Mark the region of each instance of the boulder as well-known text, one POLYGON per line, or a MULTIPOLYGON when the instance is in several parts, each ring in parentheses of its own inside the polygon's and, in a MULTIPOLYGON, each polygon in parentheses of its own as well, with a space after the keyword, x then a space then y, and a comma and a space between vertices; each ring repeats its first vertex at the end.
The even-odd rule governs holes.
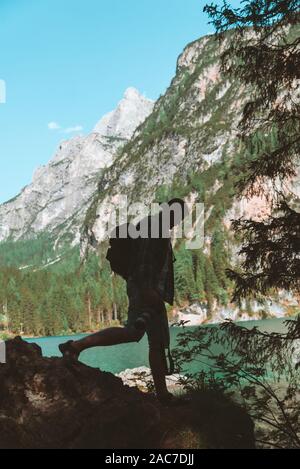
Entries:
POLYGON ((254 443, 252 421, 241 409, 230 403, 222 404, 220 400, 198 393, 189 404, 174 408, 161 406, 153 395, 143 393, 136 389, 124 385, 121 379, 111 374, 87 366, 81 363, 72 363, 62 358, 44 358, 39 345, 27 343, 19 337, 6 342, 6 364, 0 364, 0 449, 68 449, 89 448, 110 449, 167 448, 212 447, 253 447, 254 443))

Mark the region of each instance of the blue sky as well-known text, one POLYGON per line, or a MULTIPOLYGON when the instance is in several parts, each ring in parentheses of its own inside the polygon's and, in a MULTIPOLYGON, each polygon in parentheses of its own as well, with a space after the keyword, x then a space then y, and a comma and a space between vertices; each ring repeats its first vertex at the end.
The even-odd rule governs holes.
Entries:
POLYGON ((0 0, 0 79, 6 82, 6 104, 0 104, 0 203, 14 196, 29 182, 36 167, 49 161, 60 141, 78 133, 88 133, 103 115, 114 108, 128 86, 134 86, 150 98, 155 99, 164 92, 174 74, 178 56, 187 43, 213 31, 202 8, 208 1, 193 0, 0 0), (60 129, 49 129, 48 123, 59 123, 60 129))

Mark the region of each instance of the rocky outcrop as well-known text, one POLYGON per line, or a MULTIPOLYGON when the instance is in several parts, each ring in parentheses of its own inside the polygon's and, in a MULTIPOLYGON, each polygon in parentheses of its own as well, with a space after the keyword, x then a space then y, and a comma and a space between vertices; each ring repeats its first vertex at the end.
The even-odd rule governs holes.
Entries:
POLYGON ((254 300, 246 302, 242 301, 240 305, 230 303, 226 306, 219 305, 215 300, 209 313, 206 303, 195 302, 180 309, 176 308, 173 312, 174 321, 179 322, 183 321, 189 326, 197 326, 210 323, 212 324, 221 323, 227 320, 236 321, 252 321, 270 318, 281 318, 289 316, 289 310, 293 312, 293 308, 297 308, 298 304, 297 300, 290 294, 284 291, 280 291, 275 299, 267 299, 263 302, 258 302, 254 300))
POLYGON ((13 448, 106 448, 245 448, 254 446, 252 422, 242 410, 228 401, 206 393, 197 393, 187 405, 174 408, 161 407, 154 397, 123 385, 122 381, 114 375, 90 368, 80 363, 73 364, 61 358, 43 358, 39 347, 17 338, 7 342, 7 363, 0 366, 0 449, 13 448))
MULTIPOLYGON (((154 385, 152 376, 150 368, 144 366, 132 369, 127 369, 116 375, 121 379, 124 384, 130 387, 134 387, 138 388, 141 392, 148 392, 149 390, 154 389, 154 385)), ((183 391, 183 386, 181 382, 181 375, 175 374, 171 376, 167 376, 166 383, 167 381, 167 386, 170 392, 174 392, 183 391)))
POLYGON ((124 387, 121 380, 108 373, 104 373, 81 364, 71 364, 59 358, 43 358, 39 347, 34 344, 30 345, 20 339, 7 341, 7 364, 0 367, 0 447, 43 448, 62 448, 91 447, 113 448, 132 447, 144 438, 147 433, 159 422, 159 413, 150 401, 146 400, 138 391, 124 387))
POLYGON ((119 138, 125 140, 129 140, 133 135, 138 125, 143 123, 147 117, 151 114, 154 106, 153 102, 140 94, 136 89, 131 87, 126 90, 124 97, 120 102, 115 110, 109 113, 100 120, 94 128, 94 132, 106 137, 119 138))

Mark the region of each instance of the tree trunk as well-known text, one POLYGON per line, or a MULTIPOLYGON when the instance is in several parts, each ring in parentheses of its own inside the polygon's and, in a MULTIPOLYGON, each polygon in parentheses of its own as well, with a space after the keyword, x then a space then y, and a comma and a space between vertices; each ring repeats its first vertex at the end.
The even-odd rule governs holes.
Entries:
POLYGON ((118 311, 116 303, 114 303, 113 306, 113 314, 114 312, 113 317, 114 321, 117 321, 118 319, 118 311))

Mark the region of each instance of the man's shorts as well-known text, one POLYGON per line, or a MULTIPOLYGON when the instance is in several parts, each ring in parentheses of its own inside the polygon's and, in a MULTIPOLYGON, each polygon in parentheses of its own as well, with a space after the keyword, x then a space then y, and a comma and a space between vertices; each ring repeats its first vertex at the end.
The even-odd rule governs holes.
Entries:
POLYGON ((155 310, 151 304, 151 306, 146 304, 142 300, 140 289, 138 287, 130 278, 127 283, 127 292, 129 300, 128 320, 126 326, 130 328, 139 328, 140 324, 144 324, 144 329, 147 334, 150 347, 157 347, 167 349, 170 345, 170 337, 169 326, 166 308, 162 301, 162 305, 161 310, 155 310))

